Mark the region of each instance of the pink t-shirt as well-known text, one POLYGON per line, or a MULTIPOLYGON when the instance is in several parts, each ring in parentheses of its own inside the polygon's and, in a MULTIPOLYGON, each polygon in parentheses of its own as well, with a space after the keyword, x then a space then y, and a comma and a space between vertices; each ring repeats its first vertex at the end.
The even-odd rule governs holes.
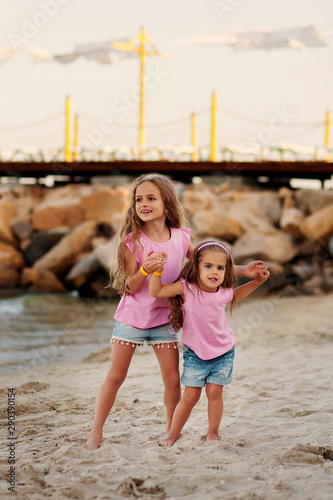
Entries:
POLYGON ((212 359, 225 353, 231 349, 235 343, 235 336, 232 330, 227 323, 225 309, 226 305, 232 301, 233 297, 233 288, 219 288, 216 293, 212 293, 201 291, 193 284, 186 284, 185 280, 181 279, 184 289, 185 301, 183 305, 184 317, 182 331, 182 343, 195 352, 200 359, 207 360, 212 359))
MULTIPOLYGON (((149 282, 150 276, 148 276, 139 290, 133 294, 124 295, 120 301, 114 317, 117 320, 132 326, 142 329, 152 328, 169 322, 168 315, 169 315, 168 302, 168 298, 158 298, 152 297, 149 293, 149 282)), ((178 278, 183 261, 187 253, 190 240, 190 229, 177 228, 171 228, 171 236, 169 240, 162 243, 151 241, 142 231, 140 237, 142 247, 137 244, 136 260, 141 267, 144 257, 150 251, 165 251, 167 254, 167 261, 164 267, 164 272, 161 278, 163 284, 168 284, 172 283, 178 278)), ((133 252, 134 246, 129 234, 125 241, 130 251, 133 252)))

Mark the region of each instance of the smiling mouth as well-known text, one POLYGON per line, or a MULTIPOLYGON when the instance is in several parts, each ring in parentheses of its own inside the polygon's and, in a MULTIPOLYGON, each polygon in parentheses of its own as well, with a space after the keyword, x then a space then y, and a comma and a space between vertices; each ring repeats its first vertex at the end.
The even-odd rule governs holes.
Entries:
POLYGON ((217 282, 219 280, 216 278, 213 277, 209 278, 209 281, 217 282))
POLYGON ((141 214, 149 214, 153 211, 147 210, 143 210, 142 209, 141 214))

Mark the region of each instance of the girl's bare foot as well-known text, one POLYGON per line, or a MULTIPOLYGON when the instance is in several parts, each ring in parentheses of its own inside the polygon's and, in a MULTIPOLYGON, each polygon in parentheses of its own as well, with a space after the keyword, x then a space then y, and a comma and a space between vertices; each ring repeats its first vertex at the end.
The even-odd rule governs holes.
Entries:
POLYGON ((205 442, 205 443, 213 441, 215 441, 219 440, 219 438, 218 434, 212 433, 214 434, 207 434, 207 436, 205 442))
POLYGON ((169 447, 173 446, 173 445, 177 439, 175 439, 169 436, 165 437, 167 438, 161 439, 159 441, 159 446, 164 447, 169 447))
POLYGON ((92 430, 89 435, 88 438, 87 442, 85 444, 85 448, 90 451, 93 451, 99 448, 102 438, 102 432, 96 432, 92 430))

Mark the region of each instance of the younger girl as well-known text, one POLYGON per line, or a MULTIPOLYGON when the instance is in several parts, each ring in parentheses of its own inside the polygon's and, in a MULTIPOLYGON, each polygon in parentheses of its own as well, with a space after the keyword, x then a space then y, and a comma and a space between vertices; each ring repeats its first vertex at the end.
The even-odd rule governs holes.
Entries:
MULTIPOLYGON (((184 257, 190 258, 194 248, 190 241, 190 229, 182 229, 185 222, 183 210, 171 181, 164 175, 152 173, 143 175, 136 179, 129 206, 118 235, 117 260, 113 286, 122 296, 115 315, 116 323, 111 341, 112 345, 111 367, 98 393, 93 426, 86 443, 86 449, 96 450, 101 442, 104 423, 115 401, 118 390, 124 381, 136 346, 141 346, 145 342, 153 347, 159 363, 164 386, 164 400, 167 416, 166 432, 170 431, 173 413, 181 395, 178 365, 179 361, 177 335, 169 321, 168 299, 164 298, 153 298, 149 293, 149 281, 151 273, 158 270, 161 264, 152 254, 156 252, 167 252, 168 260, 164 267, 163 284, 174 282, 180 272, 184 257)), ((250 277, 256 277, 262 261, 255 261, 237 269, 238 273, 250 277)))
POLYGON ((162 285, 161 278, 166 258, 166 254, 155 254, 156 260, 160 262, 160 267, 154 271, 149 284, 149 291, 153 297, 170 298, 170 321, 177 332, 182 327, 184 368, 181 381, 186 386, 183 395, 174 412, 170 431, 166 439, 160 441, 160 445, 170 447, 179 437, 182 429, 189 417, 193 408, 200 398, 202 387, 206 387, 206 393, 208 401, 208 430, 206 442, 218 439, 218 433, 223 411, 223 386, 230 383, 233 367, 235 337, 226 320, 225 307, 231 302, 231 313, 237 303, 245 298, 270 277, 266 268, 259 269, 256 279, 233 290, 235 276, 233 259, 225 246, 216 242, 207 242, 196 247, 189 262, 185 265, 177 282, 167 285, 162 285))

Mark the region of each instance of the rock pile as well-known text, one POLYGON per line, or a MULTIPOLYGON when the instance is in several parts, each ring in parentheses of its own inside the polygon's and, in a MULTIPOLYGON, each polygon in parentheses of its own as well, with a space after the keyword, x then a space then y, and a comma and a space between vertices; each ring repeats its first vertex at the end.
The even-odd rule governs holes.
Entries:
MULTIPOLYGON (((115 236, 122 218, 128 206, 131 186, 127 184, 114 187, 97 184, 70 185, 49 189, 38 186, 0 185, 0 288, 13 287, 35 292, 62 292, 77 289, 82 296, 113 297, 114 293, 108 285, 113 263, 113 252, 115 245, 115 236)), ((286 295, 299 293, 318 294, 333 290, 333 191, 293 190, 283 187, 276 191, 267 189, 242 187, 233 190, 228 183, 211 185, 204 183, 193 185, 176 185, 190 220, 196 231, 194 243, 204 240, 217 239, 228 246, 237 264, 244 264, 252 260, 261 259, 267 263, 271 272, 271 277, 261 289, 265 292, 277 291, 286 295)))

